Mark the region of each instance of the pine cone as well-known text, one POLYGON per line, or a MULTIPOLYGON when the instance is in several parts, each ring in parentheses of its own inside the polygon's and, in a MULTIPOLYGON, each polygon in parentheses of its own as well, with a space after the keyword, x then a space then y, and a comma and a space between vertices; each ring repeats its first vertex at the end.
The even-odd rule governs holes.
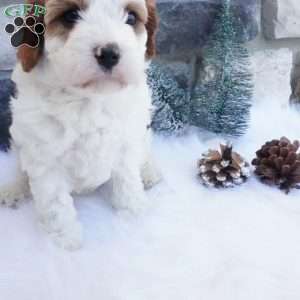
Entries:
POLYGON ((250 165, 237 153, 232 151, 232 145, 220 145, 221 151, 215 150, 210 150, 206 153, 202 155, 203 158, 199 160, 198 164, 199 172, 199 176, 203 184, 210 187, 215 187, 219 188, 224 187, 234 187, 235 185, 239 185, 245 182, 250 175, 250 165))
POLYGON ((252 164, 256 167, 255 174, 259 177, 261 181, 267 184, 279 186, 281 190, 285 190, 288 194, 292 188, 300 187, 300 155, 298 150, 300 145, 299 141, 294 141, 292 144, 291 141, 285 137, 283 137, 279 140, 273 140, 263 145, 261 149, 256 152, 257 158, 252 161, 252 164))

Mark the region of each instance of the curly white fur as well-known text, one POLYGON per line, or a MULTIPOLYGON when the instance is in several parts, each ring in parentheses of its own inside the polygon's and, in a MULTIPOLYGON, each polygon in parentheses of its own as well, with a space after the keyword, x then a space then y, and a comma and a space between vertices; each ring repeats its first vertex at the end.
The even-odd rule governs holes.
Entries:
MULTIPOLYGON (((149 187, 159 180, 159 176, 153 166, 149 148, 152 132, 146 128, 150 124, 151 110, 151 99, 146 80, 145 70, 147 66, 145 59, 146 30, 138 34, 124 22, 122 1, 102 1, 91 1, 89 8, 82 15, 82 19, 72 31, 66 41, 60 38, 46 36, 45 52, 41 61, 30 73, 25 73, 19 64, 15 70, 12 78, 18 85, 18 97, 12 101, 13 121, 11 133, 20 158, 22 169, 28 177, 30 186, 39 220, 45 229, 62 248, 75 249, 81 245, 82 236, 81 227, 77 219, 72 197, 72 193, 81 193, 94 190, 110 180, 112 188, 111 200, 114 207, 138 212, 143 207, 146 200, 143 183, 149 187), (91 54, 95 46, 103 46, 109 43, 117 43, 121 52, 121 60, 111 74, 103 72, 91 54)), ((144 0, 137 1, 144 6, 144 0)))

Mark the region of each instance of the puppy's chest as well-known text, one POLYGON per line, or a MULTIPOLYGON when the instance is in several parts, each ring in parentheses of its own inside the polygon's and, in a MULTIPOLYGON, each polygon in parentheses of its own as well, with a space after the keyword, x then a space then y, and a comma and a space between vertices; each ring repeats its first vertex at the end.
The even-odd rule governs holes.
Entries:
POLYGON ((80 107, 75 108, 69 110, 69 115, 60 115, 59 113, 48 120, 49 124, 49 129, 56 138, 56 142, 61 146, 62 153, 58 158, 59 163, 64 169, 78 191, 79 192, 93 188, 109 179, 113 165, 116 160, 122 144, 122 127, 120 121, 112 114, 96 107, 93 109, 89 107, 84 108, 80 107))
POLYGON ((106 182, 110 177, 113 166, 117 158, 117 154, 120 150, 120 145, 117 140, 114 140, 115 135, 112 135, 110 129, 106 132, 100 129, 97 131, 79 136, 65 152, 60 159, 60 164, 63 165, 66 172, 76 188, 78 192, 95 188, 100 184, 106 182))

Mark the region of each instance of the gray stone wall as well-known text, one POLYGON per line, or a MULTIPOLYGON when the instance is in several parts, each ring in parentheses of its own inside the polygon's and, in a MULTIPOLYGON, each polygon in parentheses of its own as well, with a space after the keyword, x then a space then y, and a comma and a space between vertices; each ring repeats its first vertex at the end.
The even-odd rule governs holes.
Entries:
POLYGON ((292 103, 300 103, 300 0, 262 0, 261 18, 262 28, 262 37, 260 46, 269 47, 274 49, 283 48, 288 48, 292 50, 293 54, 293 67, 291 71, 291 76, 290 80, 291 84, 291 95, 290 99, 292 103))
MULTIPOLYGON (((216 14, 220 7, 220 1, 214 0, 192 0, 188 1, 168 0, 162 0, 158 2, 158 7, 160 19, 160 28, 157 39, 158 51, 160 56, 168 59, 172 59, 180 57, 187 57, 195 53, 199 52, 205 43, 210 32, 215 19, 216 14)), ((233 0, 237 20, 242 23, 241 40, 248 41, 254 39, 258 33, 258 25, 256 21, 257 0, 233 0)))
POLYGON ((263 30, 265 38, 270 39, 277 39, 296 38, 300 38, 300 5, 299 0, 262 0, 262 18, 263 30))

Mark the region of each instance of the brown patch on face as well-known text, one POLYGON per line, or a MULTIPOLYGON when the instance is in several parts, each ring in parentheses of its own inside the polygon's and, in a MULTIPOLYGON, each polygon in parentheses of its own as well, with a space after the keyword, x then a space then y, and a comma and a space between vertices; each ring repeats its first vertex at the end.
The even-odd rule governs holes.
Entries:
POLYGON ((88 5, 88 0, 47 0, 47 13, 45 18, 46 28, 47 28, 46 33, 47 36, 59 36, 63 38, 63 39, 67 39, 70 31, 72 28, 64 25, 61 19, 64 13, 73 9, 84 10, 88 5))
POLYGON ((138 1, 132 1, 127 5, 126 10, 127 12, 131 12, 131 11, 135 13, 138 18, 138 21, 144 25, 147 23, 147 19, 148 15, 145 5, 140 5, 142 4, 138 1))
MULTIPOLYGON (((36 66, 42 55, 44 46, 44 41, 43 37, 44 36, 40 37, 40 42, 38 46, 39 47, 34 48, 28 47, 30 46, 24 45, 20 46, 17 52, 17 57, 21 64, 23 69, 25 72, 29 72, 36 66)), ((27 0, 26 3, 28 4, 32 4, 45 5, 45 1, 43 0, 27 0)), ((43 16, 41 16, 37 17, 33 15, 33 11, 28 15, 30 15, 36 19, 36 22, 40 23, 44 23, 44 19, 43 16)))
POLYGON ((156 55, 156 50, 156 40, 155 42, 156 33, 158 26, 158 18, 156 8, 156 1, 154 0, 146 0, 146 4, 148 12, 148 19, 146 25, 146 29, 148 34, 148 38, 146 46, 147 47, 146 56, 149 59, 156 55))

